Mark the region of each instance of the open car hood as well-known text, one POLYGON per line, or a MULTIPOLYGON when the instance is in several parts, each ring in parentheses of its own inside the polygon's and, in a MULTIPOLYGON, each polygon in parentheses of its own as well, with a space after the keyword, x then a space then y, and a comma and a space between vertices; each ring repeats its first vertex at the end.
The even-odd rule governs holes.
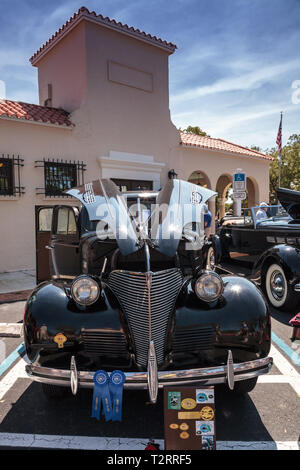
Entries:
POLYGON ((170 257, 175 255, 185 226, 194 222, 199 223, 203 220, 201 215, 204 203, 212 197, 218 194, 213 191, 186 181, 175 179, 171 179, 163 188, 159 193, 157 199, 157 207, 151 216, 151 238, 155 248, 159 251, 170 257))
MULTIPOLYGON (((175 255, 185 226, 194 222, 201 222, 201 212, 206 201, 218 193, 182 180, 173 179, 168 182, 158 194, 156 208, 153 212, 150 219, 151 231, 151 241, 154 248, 170 257, 175 255)), ((86 207, 90 221, 103 221, 103 226, 108 225, 115 237, 122 254, 127 255, 138 250, 142 244, 137 235, 137 227, 132 217, 129 213, 125 199, 115 184, 109 179, 100 179, 66 191, 64 192, 78 199, 86 207)))
POLYGON ((107 224, 114 235, 118 244, 120 250, 123 255, 127 255, 136 251, 141 247, 133 224, 127 209, 126 201, 118 189, 114 182, 109 179, 99 179, 89 183, 64 191, 68 194, 78 199, 86 208, 91 221, 103 221, 103 227, 107 224))
POLYGON ((277 191, 277 197, 281 204, 291 217, 295 220, 299 220, 300 218, 300 191, 297 191, 283 188, 279 188, 277 191))

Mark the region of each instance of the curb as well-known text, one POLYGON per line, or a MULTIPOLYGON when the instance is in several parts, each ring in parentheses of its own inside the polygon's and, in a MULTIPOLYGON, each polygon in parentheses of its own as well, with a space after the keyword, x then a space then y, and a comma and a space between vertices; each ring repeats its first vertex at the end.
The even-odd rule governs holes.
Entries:
POLYGON ((28 290, 26 290, 13 292, 3 293, 0 294, 0 304, 27 300, 28 297, 32 291, 32 289, 28 290))

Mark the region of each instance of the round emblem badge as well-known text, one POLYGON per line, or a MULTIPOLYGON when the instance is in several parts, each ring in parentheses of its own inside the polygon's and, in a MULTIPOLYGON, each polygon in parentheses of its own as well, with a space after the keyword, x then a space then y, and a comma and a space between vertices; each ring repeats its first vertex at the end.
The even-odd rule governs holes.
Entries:
POLYGON ((209 407, 210 406, 206 406, 202 408, 200 412, 201 414, 201 419, 208 421, 209 421, 213 420, 214 416, 214 412, 213 408, 209 407))
POLYGON ((197 401, 200 403, 207 401, 207 395, 204 393, 198 393, 197 396, 197 401))
POLYGON ((180 426, 180 430, 185 431, 189 429, 189 425, 186 423, 182 423, 180 426))
POLYGON ((197 405, 195 400, 191 398, 187 398, 183 400, 182 400, 181 404, 182 408, 189 410, 194 409, 196 406, 197 405))
POLYGON ((202 195, 197 191, 192 191, 191 196, 191 200, 190 198, 191 204, 200 204, 202 200, 202 195))
POLYGON ((174 423, 173 423, 169 425, 170 429, 178 429, 178 424, 174 423))
POLYGON ((104 385, 108 380, 108 376, 106 372, 100 370, 94 374, 94 383, 100 385, 104 385))
POLYGON ((126 378, 125 374, 121 371, 118 370, 114 371, 113 371, 110 376, 110 381, 115 385, 121 385, 125 382, 126 378))
POLYGON ((180 433, 180 437, 181 439, 185 439, 189 438, 189 433, 185 432, 181 432, 183 433, 180 433))
POLYGON ((209 433, 211 431, 211 427, 207 424, 202 424, 200 427, 200 431, 203 433, 209 433))

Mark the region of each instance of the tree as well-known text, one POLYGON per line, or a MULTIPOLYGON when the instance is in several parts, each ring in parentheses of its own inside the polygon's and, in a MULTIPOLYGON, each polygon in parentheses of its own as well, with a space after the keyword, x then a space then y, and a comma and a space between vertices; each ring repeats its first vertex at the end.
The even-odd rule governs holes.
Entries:
MULTIPOLYGON (((290 137, 286 145, 282 149, 281 181, 280 185, 281 187, 300 191, 300 134, 292 134, 290 137)), ((266 151, 267 154, 273 156, 274 159, 270 166, 270 203, 277 203, 277 198, 276 191, 278 187, 278 174, 279 172, 278 151, 275 147, 266 151)))
POLYGON ((187 133, 190 133, 202 136, 207 136, 209 137, 207 133, 204 131, 198 126, 193 126, 189 125, 186 129, 181 130, 181 128, 179 128, 179 130, 187 133))

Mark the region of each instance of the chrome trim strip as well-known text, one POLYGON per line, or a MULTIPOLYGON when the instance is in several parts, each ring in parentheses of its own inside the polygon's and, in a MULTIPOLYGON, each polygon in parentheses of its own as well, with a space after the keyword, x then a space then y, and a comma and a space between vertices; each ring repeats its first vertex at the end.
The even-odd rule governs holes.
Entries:
MULTIPOLYGON (((159 388, 175 385, 196 383, 206 385, 213 385, 227 382, 227 365, 213 367, 172 371, 158 371, 158 384, 159 388)), ((63 386, 70 386, 70 371, 37 366, 32 365, 26 355, 24 359, 27 364, 25 368, 28 375, 34 381, 63 386)), ((238 364, 233 364, 234 380, 237 381, 249 379, 269 372, 273 363, 273 359, 269 357, 238 364)), ((148 386, 148 376, 147 372, 127 372, 124 388, 129 389, 140 389, 147 390, 148 386)), ((93 380, 94 372, 86 371, 78 371, 78 380, 80 387, 93 388, 94 385, 93 380)))
POLYGON ((70 370, 70 380, 71 390, 73 395, 76 395, 78 390, 78 373, 76 365, 75 357, 73 355, 71 359, 70 370))
POLYGON ((158 375, 157 362, 155 350, 154 342, 155 341, 151 340, 149 345, 148 360, 147 377, 148 375, 148 390, 150 401, 151 403, 155 404, 157 400, 158 388, 158 375))
POLYGON ((234 388, 235 377, 234 376, 234 369, 233 358, 231 350, 228 350, 227 364, 226 377, 228 386, 230 390, 233 390, 234 388))
POLYGON ((300 292, 300 283, 298 283, 294 285, 294 291, 296 292, 300 292))

